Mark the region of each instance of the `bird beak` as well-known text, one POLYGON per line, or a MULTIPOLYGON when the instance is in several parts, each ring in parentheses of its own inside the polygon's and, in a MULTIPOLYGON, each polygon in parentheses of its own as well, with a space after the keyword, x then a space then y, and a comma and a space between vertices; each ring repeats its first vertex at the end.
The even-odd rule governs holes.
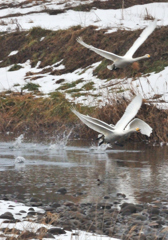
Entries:
POLYGON ((139 134, 140 133, 140 129, 138 128, 136 128, 136 130, 139 134))
POLYGON ((151 57, 148 53, 148 58, 152 58, 151 57))

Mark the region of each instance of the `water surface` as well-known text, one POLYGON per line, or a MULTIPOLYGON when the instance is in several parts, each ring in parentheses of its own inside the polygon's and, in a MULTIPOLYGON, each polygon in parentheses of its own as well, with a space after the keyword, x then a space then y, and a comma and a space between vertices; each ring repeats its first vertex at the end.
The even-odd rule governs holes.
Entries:
POLYGON ((0 142, 0 197, 9 196, 17 199, 26 200, 33 196, 40 198, 44 203, 54 202, 65 199, 76 202, 94 202, 103 201, 105 196, 108 196, 110 202, 114 201, 117 193, 124 193, 130 202, 150 202, 158 198, 168 196, 168 146, 159 147, 149 146, 143 143, 134 145, 132 144, 126 144, 123 148, 119 147, 105 150, 96 148, 90 149, 87 142, 76 141, 72 142, 68 142, 68 146, 48 143, 28 143, 19 141, 19 143, 8 141, 10 142, 0 142), (62 187, 67 188, 67 193, 63 196, 56 191, 62 187), (20 163, 18 157, 22 157, 23 161, 20 163), (102 180, 99 185, 97 179, 102 180))

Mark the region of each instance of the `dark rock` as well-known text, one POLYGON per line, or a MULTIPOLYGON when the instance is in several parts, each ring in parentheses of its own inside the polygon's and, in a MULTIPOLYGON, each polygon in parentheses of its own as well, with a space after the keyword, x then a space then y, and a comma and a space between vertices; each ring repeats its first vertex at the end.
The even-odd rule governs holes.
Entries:
POLYGON ((132 213, 136 213, 136 208, 134 204, 129 204, 127 205, 123 208, 121 210, 121 214, 124 215, 131 215, 132 213))
POLYGON ((32 202, 31 205, 35 207, 38 207, 43 205, 42 202, 32 202))
POLYGON ((112 205, 113 204, 107 203, 98 203, 97 206, 97 208, 104 209, 111 209, 112 205))
POLYGON ((111 197, 107 196, 104 196, 104 199, 109 199, 111 197))
POLYGON ((57 208, 61 206, 62 205, 58 203, 54 203, 51 205, 53 208, 57 208))
POLYGON ((21 210, 18 212, 22 213, 26 213, 26 211, 25 210, 21 210))
POLYGON ((52 234, 55 235, 65 234, 66 233, 64 229, 60 228, 52 228, 47 231, 47 232, 52 234))
POLYGON ((63 204, 66 206, 74 206, 74 203, 70 201, 68 201, 63 204))
POLYGON ((117 197, 126 198, 126 195, 121 193, 117 193, 117 197))
POLYGON ((57 190, 58 193, 63 194, 63 195, 67 193, 67 189, 65 188, 61 188, 57 190))
POLYGON ((0 215, 0 218, 3 219, 12 219, 13 220, 14 219, 13 214, 9 212, 5 212, 4 214, 0 215))
POLYGON ((29 216, 33 216, 37 214, 35 213, 37 212, 31 211, 30 212, 29 211, 27 215, 29 216))
POLYGON ((40 202, 40 199, 35 197, 31 197, 30 200, 30 202, 40 202))
POLYGON ((30 207, 32 208, 27 209, 30 211, 35 211, 34 208, 30 207))

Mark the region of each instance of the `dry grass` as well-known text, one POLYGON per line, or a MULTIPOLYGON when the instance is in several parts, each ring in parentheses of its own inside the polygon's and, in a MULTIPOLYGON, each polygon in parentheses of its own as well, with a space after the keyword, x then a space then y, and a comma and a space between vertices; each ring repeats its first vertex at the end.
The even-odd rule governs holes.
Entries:
MULTIPOLYGON (((65 99, 64 95, 58 92, 53 92, 49 98, 35 98, 32 94, 18 95, 13 94, 1 96, 0 105, 0 131, 4 133, 8 131, 23 133, 30 133, 38 134, 62 132, 73 127, 74 127, 73 136, 87 139, 92 138, 96 139, 97 133, 86 126, 70 111, 71 104, 65 99)), ((153 129, 152 135, 149 139, 150 141, 163 142, 167 142, 168 126, 168 110, 160 110, 152 104, 144 102, 139 112, 138 111, 137 117, 147 122, 153 129)), ((116 124, 116 122, 120 119, 133 96, 131 96, 131 99, 120 98, 116 97, 109 99, 109 103, 100 108, 86 107, 78 105, 76 107, 79 112, 83 113, 102 120, 108 123, 116 124)), ((134 134, 131 138, 138 141, 147 140, 146 136, 134 134)))
POLYGON ((62 65, 63 63, 65 65, 65 69, 51 71, 50 75, 60 75, 64 73, 72 72, 79 68, 85 68, 94 63, 103 60, 101 64, 95 69, 94 74, 98 76, 101 79, 106 79, 132 77, 140 76, 142 72, 145 73, 154 72, 152 71, 158 72, 164 69, 164 67, 168 65, 167 51, 168 33, 168 27, 166 26, 155 30, 145 43, 141 46, 135 54, 135 57, 148 53, 152 56, 152 60, 142 61, 136 66, 135 64, 131 67, 126 68, 111 72, 107 70, 106 66, 111 62, 102 58, 102 57, 80 45, 76 40, 77 36, 82 36, 84 40, 87 43, 99 48, 113 52, 123 56, 140 34, 142 30, 132 31, 127 31, 119 30, 115 33, 105 34, 106 30, 101 30, 97 31, 95 27, 91 26, 82 29, 79 25, 66 30, 52 31, 46 30, 39 28, 34 28, 27 32, 19 32, 7 34, 0 36, 0 43, 3 48, 0 48, 0 60, 4 61, 0 63, 0 67, 7 66, 13 64, 24 63, 30 58, 32 67, 36 66, 37 62, 41 60, 40 68, 42 68, 55 63, 63 59, 62 65), (18 49, 18 54, 10 56, 8 56, 10 52, 18 49), (41 41, 40 41, 42 37, 46 37, 41 41))

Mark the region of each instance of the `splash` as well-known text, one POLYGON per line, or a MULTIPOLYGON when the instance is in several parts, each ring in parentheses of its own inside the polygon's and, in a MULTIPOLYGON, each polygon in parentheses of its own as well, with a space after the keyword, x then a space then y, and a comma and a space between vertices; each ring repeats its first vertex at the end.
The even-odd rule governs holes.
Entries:
POLYGON ((48 149, 51 150, 65 150, 66 148, 67 143, 70 136, 72 132, 73 128, 68 132, 70 133, 66 134, 66 130, 65 132, 64 130, 62 138, 59 136, 56 137, 56 143, 50 145, 48 149))
POLYGON ((99 146, 92 145, 89 149, 89 152, 96 153, 105 153, 106 149, 110 147, 111 149, 111 145, 109 144, 103 143, 105 144, 103 144, 99 146))
POLYGON ((24 163, 25 162, 25 158, 21 156, 19 156, 15 158, 15 163, 24 163))
POLYGON ((13 144, 11 148, 19 148, 20 147, 22 142, 23 142, 24 136, 24 134, 22 134, 17 138, 16 138, 14 143, 13 144))

